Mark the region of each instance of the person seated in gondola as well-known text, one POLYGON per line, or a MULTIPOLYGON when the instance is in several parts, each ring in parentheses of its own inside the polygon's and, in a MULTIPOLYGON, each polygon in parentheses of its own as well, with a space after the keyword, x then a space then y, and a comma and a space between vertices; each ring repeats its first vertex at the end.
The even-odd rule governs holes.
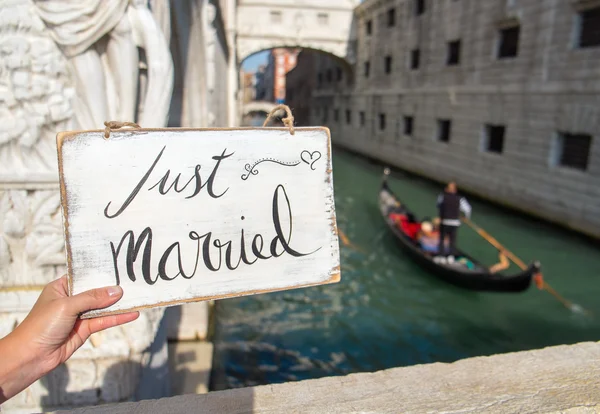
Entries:
POLYGON ((433 253, 437 253, 439 245, 439 232, 435 230, 433 225, 429 221, 425 221, 421 223, 421 228, 417 236, 417 240, 421 249, 426 252, 433 253))
POLYGON ((389 217, 403 233, 407 235, 410 239, 414 240, 417 234, 420 229, 420 223, 417 221, 412 213, 404 213, 400 208, 400 203, 396 202, 396 208, 392 207, 389 217))

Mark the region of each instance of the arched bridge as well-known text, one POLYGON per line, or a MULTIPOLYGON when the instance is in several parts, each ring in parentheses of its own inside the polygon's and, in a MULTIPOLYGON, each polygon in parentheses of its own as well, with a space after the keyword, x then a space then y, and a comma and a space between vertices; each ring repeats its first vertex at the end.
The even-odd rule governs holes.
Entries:
POLYGON ((237 13, 237 35, 236 46, 238 62, 242 62, 246 57, 263 50, 281 47, 295 47, 319 50, 346 60, 352 64, 355 60, 351 39, 355 38, 355 25, 353 19, 353 10, 361 2, 357 0, 305 0, 301 2, 294 0, 238 0, 237 13))
POLYGON ((271 102, 261 101, 252 101, 242 105, 242 115, 244 116, 252 113, 259 112, 263 112, 267 114, 274 108, 275 108, 276 104, 271 102))

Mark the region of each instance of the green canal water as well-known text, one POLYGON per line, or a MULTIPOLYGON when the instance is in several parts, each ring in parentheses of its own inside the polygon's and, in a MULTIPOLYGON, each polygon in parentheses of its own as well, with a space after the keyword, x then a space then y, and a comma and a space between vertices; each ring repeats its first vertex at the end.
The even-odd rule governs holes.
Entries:
MULTIPOLYGON (((341 246, 341 282, 336 284, 220 301, 216 304, 214 340, 215 348, 211 389, 215 390, 380 370, 395 367, 434 362, 449 362, 469 357, 539 348, 553 345, 600 340, 600 250, 586 239, 548 224, 472 199, 474 220, 525 261, 540 260, 543 266, 545 279, 561 294, 592 312, 591 317, 566 310, 549 294, 536 289, 534 285, 526 292, 518 294, 479 293, 462 290, 442 282, 420 268, 400 251, 378 212, 377 197, 383 167, 334 148, 334 182, 338 225, 362 252, 341 246)), ((440 189, 439 185, 395 172, 390 181, 392 187, 412 209, 431 215, 435 215, 435 200, 440 189)), ((459 232, 459 245, 487 263, 496 263, 497 252, 464 225, 459 232)))

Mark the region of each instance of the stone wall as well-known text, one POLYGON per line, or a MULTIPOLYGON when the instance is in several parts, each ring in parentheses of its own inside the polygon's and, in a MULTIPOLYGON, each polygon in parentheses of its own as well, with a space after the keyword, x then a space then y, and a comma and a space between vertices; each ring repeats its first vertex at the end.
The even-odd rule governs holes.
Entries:
POLYGON ((285 95, 285 103, 291 108, 296 126, 309 126, 311 117, 311 102, 312 94, 316 84, 315 67, 314 52, 305 49, 298 54, 296 66, 286 74, 285 79, 286 90, 285 95))
POLYGON ((323 89, 315 93, 313 123, 325 123, 331 128, 334 143, 437 180, 455 179, 461 187, 495 201, 515 207, 600 238, 600 136, 600 91, 597 68, 600 63, 600 47, 578 48, 575 41, 579 11, 595 4, 581 1, 566 2, 525 0, 517 2, 468 0, 439 2, 425 1, 424 14, 415 16, 414 2, 403 0, 387 1, 369 0, 356 9, 358 33, 357 62, 354 68, 354 83, 350 88, 334 91, 323 89), (559 132, 592 135, 587 171, 557 166, 556 153, 559 144, 559 132), (501 29, 520 26, 517 57, 497 59, 501 29), (486 124, 503 126, 505 130, 502 153, 486 151, 486 124), (453 66, 446 65, 448 42, 460 40, 460 62, 453 66), (451 120, 449 143, 438 140, 438 120, 451 120), (411 50, 419 49, 419 68, 411 69, 411 50), (405 134, 405 117, 412 117, 412 132, 405 134), (390 9, 395 17, 392 27, 388 22, 390 9), (390 73, 386 73, 385 57, 390 59, 390 73), (346 121, 345 111, 352 113, 350 125, 346 121), (369 75, 366 76, 365 62, 369 62, 369 75), (371 34, 367 34, 367 25, 370 20, 371 34))
MULTIPOLYGON (((25 317, 45 285, 66 272, 55 138, 58 131, 102 128, 101 123, 83 123, 75 117, 76 100, 86 95, 87 89, 98 85, 77 83, 69 59, 53 39, 31 0, 0 0, 0 157, 0 337, 7 335, 25 317)), ((167 344, 167 328, 162 320, 163 308, 143 311, 138 320, 125 326, 96 334, 65 364, 3 405, 5 412, 28 412, 170 395, 167 344)), ((224 30, 224 17, 218 5, 232 2, 199 0, 188 6, 180 2, 159 0, 151 2, 153 15, 168 44, 170 39, 175 54, 179 92, 171 111, 171 121, 179 126, 227 126, 229 97, 227 78, 218 74, 227 72, 230 65, 228 46, 224 30)), ((160 91, 164 97, 171 89, 170 56, 158 62, 149 60, 150 54, 139 55, 140 77, 136 119, 125 119, 133 122, 155 108, 143 107, 143 98, 149 94, 151 76, 163 86, 160 91)), ((208 303, 198 303, 168 319, 171 338, 206 338, 208 303), (194 325, 187 316, 191 309, 200 320, 194 325)), ((161 48, 160 34, 145 21, 144 28, 158 41, 150 47, 161 48)), ((101 72, 107 85, 113 80, 110 67, 103 64, 101 72)), ((114 98, 114 88, 106 87, 107 102, 114 98)), ((93 19, 95 15, 90 11, 86 18, 93 19)), ((118 18, 128 18, 126 12, 118 18)))
POLYGON ((546 349, 466 359, 450 364, 440 363, 391 369, 372 373, 366 373, 281 384, 222 391, 201 395, 189 395, 152 401, 95 407, 72 411, 73 414, 92 414, 142 412, 150 414, 159 413, 280 413, 416 413, 433 412, 478 413, 588 413, 600 411, 600 346, 596 343, 582 343, 577 345, 552 347, 546 349))

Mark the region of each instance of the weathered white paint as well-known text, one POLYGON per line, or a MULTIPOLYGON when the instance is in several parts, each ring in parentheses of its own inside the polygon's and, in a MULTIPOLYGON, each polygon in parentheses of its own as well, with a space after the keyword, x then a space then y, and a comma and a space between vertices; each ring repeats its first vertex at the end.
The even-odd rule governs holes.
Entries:
MULTIPOLYGON (((108 140, 101 131, 58 134, 62 200, 67 242, 68 267, 73 295, 94 288, 111 285, 117 282, 113 253, 126 233, 132 229, 136 242, 144 229, 151 228, 152 236, 149 278, 156 280, 162 255, 173 243, 180 242, 182 269, 190 278, 179 276, 176 248, 166 262, 166 276, 149 285, 142 276, 142 257, 146 244, 140 245, 140 254, 134 265, 136 280, 130 280, 125 266, 128 238, 117 256, 117 268, 124 296, 118 303, 103 311, 91 312, 89 316, 148 306, 176 304, 182 301, 236 296, 339 281, 339 250, 335 219, 329 133, 326 128, 301 128, 293 136, 286 128, 264 129, 179 130, 148 130, 113 132, 108 140), (250 265, 242 263, 234 270, 228 269, 224 262, 216 272, 202 260, 205 238, 192 241, 193 231, 198 237, 212 232, 209 257, 214 267, 219 267, 219 250, 214 244, 218 239, 223 244, 231 240, 232 267, 236 266, 240 258, 242 229, 247 260, 252 263, 257 257, 252 251, 252 239, 259 234, 264 238, 263 255, 270 256, 270 245, 276 234, 273 210, 274 194, 278 194, 280 220, 283 233, 291 248, 306 255, 297 258, 288 252, 250 265), (172 190, 162 195, 156 185, 170 169, 165 189, 169 188, 179 173, 179 192, 172 190), (149 170, 148 178, 130 204, 118 215, 114 215, 149 170), (196 188, 195 170, 200 175, 203 185, 213 173, 212 190, 217 199, 208 193, 209 183, 191 198, 196 188), (213 157, 228 156, 217 162, 213 157), (287 165, 262 160, 276 160, 287 165), (289 215, 285 195, 289 198, 289 215)), ((279 242, 278 254, 284 250, 279 242)))

